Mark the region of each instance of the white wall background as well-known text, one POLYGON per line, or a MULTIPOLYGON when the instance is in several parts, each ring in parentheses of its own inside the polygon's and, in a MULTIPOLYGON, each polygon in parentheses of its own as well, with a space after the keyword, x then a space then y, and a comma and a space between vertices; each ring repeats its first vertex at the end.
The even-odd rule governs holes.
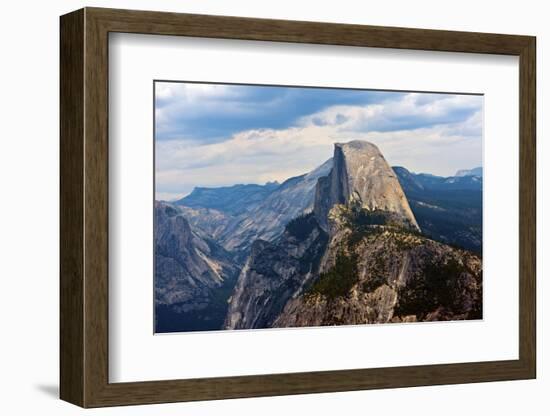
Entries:
POLYGON ((294 0, 260 1, 235 0, 223 2, 212 0, 192 1, 160 0, 82 1, 54 0, 47 2, 22 1, 4 3, 0 19, 2 61, 0 65, 0 112, 2 147, 0 153, 0 183, 3 197, 0 206, 0 299, 2 334, 0 345, 0 411, 4 414, 40 414, 73 415, 84 411, 58 400, 58 182, 58 89, 59 85, 58 16, 83 6, 97 6, 319 21, 537 35, 538 39, 538 213, 538 260, 539 363, 537 380, 345 393, 312 395, 92 410, 87 414, 118 415, 186 415, 238 414, 249 415, 371 413, 419 415, 516 414, 545 415, 549 412, 550 361, 544 359, 549 332, 543 331, 545 307, 543 303, 550 300, 550 285, 544 283, 544 244, 550 237, 549 225, 542 217, 542 212, 549 209, 550 202, 543 190, 543 183, 547 183, 550 170, 542 166, 550 161, 550 146, 543 139, 544 103, 550 100, 545 63, 550 53, 550 34, 544 2, 529 0, 519 2, 466 0, 450 2, 424 0, 410 1, 360 2, 349 0, 304 2, 294 0))

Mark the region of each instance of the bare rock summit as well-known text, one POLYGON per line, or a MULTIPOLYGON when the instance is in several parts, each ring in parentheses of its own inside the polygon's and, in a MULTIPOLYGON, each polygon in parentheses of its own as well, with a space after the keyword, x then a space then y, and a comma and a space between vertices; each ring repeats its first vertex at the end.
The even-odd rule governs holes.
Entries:
POLYGON ((336 143, 334 149, 333 166, 328 176, 320 178, 317 184, 315 198, 314 211, 320 226, 327 230, 330 210, 336 205, 355 204, 369 211, 378 211, 385 212, 392 216, 393 220, 418 231, 419 227, 396 175, 383 156, 378 147, 369 142, 356 140, 345 143, 336 143))

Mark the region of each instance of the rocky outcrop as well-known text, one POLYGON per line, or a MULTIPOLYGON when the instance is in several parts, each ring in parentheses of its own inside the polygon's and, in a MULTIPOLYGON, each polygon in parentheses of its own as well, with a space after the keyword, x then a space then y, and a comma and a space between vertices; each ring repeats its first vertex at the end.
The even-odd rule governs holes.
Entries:
POLYGON ((231 217, 225 213, 216 209, 210 208, 197 207, 195 208, 179 205, 177 208, 189 223, 195 232, 204 238, 210 238, 221 244, 220 240, 224 234, 231 221, 231 217))
MULTIPOLYGON (((212 308, 214 301, 221 290, 232 290, 239 270, 227 252, 212 240, 204 239, 192 230, 188 222, 177 208, 168 204, 155 202, 155 303, 157 315, 170 315, 173 321, 178 321, 176 314, 194 314, 207 308, 212 308)), ((223 321, 227 307, 225 301, 216 308, 217 315, 213 316, 211 312, 203 316, 206 321, 204 328, 209 328, 213 325, 219 328, 223 321)), ((177 322, 166 323, 167 319, 161 321, 175 330, 187 330, 185 319, 181 319, 177 322)), ((197 324, 201 328, 199 316, 195 315, 197 324)))
POLYGON ((256 240, 252 247, 251 254, 240 275, 231 299, 225 323, 226 329, 259 328, 271 327, 274 321, 279 315, 288 301, 292 298, 300 294, 309 283, 311 278, 317 275, 321 258, 325 250, 328 236, 318 225, 316 219, 311 213, 291 221, 287 226, 282 236, 274 243, 261 240, 256 240))
POLYGON ((370 211, 384 211, 390 213, 404 225, 420 230, 399 182, 395 174, 382 155, 378 148, 371 143, 363 141, 352 141, 347 143, 339 143, 335 144, 332 170, 326 179, 319 180, 316 188, 314 212, 321 226, 326 229, 330 210, 335 205, 353 202, 370 211))
POLYGON ((480 319, 482 315, 481 307, 482 285, 481 259, 473 253, 451 247, 398 227, 383 225, 360 226, 359 215, 369 215, 364 211, 353 212, 353 208, 344 207, 334 216, 339 216, 337 231, 333 234, 319 271, 319 278, 299 296, 289 301, 272 326, 279 327, 339 325, 440 320, 480 319))

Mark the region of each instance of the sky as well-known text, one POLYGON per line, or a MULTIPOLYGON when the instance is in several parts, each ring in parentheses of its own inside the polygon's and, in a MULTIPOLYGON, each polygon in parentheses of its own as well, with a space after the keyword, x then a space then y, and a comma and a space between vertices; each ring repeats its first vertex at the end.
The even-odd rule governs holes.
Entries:
POLYGON ((339 89, 170 82, 155 82, 155 179, 156 199, 169 200, 179 199, 192 191, 195 186, 212 187, 285 180, 308 172, 320 165, 332 156, 334 143, 355 140, 367 140, 377 145, 391 166, 403 166, 412 171, 451 177, 458 169, 468 169, 482 165, 482 124, 483 97, 478 95, 441 94, 339 89))

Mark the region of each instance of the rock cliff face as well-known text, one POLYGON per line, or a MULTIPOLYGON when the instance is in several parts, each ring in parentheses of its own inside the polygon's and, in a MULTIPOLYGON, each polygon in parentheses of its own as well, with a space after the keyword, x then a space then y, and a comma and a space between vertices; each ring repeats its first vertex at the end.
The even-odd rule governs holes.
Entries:
POLYGON ((347 143, 337 143, 334 150, 333 167, 327 178, 319 181, 316 190, 314 211, 319 222, 323 228, 327 228, 330 209, 335 205, 353 202, 370 211, 383 211, 393 214, 402 224, 419 230, 416 220, 409 206, 407 199, 395 174, 375 145, 362 141, 352 141, 347 143))
POLYGON ((228 234, 232 235, 227 240, 227 248, 232 249, 246 247, 254 237, 269 241, 273 240, 283 232, 287 224, 293 219, 312 210, 314 201, 315 190, 318 179, 328 174, 332 166, 332 160, 328 160, 320 166, 306 174, 288 179, 284 182, 261 203, 253 207, 245 220, 239 220, 234 229, 228 228, 228 234))
POLYGON ((213 302, 222 291, 232 289, 239 270, 227 252, 213 241, 201 237, 192 230, 188 222, 177 208, 167 204, 155 202, 155 302, 157 316, 162 315, 162 328, 157 327, 157 331, 204 329, 219 328, 223 322, 227 307, 225 300, 212 309, 213 302), (202 313, 208 306, 209 310, 207 314, 202 313), (186 314, 185 320, 177 315, 186 314))
POLYGON ((315 218, 311 213, 290 222, 282 236, 274 243, 258 240, 253 244, 251 254, 240 275, 231 299, 224 327, 230 329, 253 328, 262 328, 271 327, 275 318, 281 313, 286 303, 292 298, 299 295, 317 273, 327 242, 328 235, 319 227, 315 218))
POLYGON ((480 257, 432 240, 422 235, 397 178, 377 148, 369 143, 355 141, 335 146, 333 167, 327 176, 318 177, 313 213, 296 219, 288 224, 282 236, 274 242, 257 241, 239 279, 228 310, 225 327, 229 329, 374 323, 481 318, 482 269, 480 257))

